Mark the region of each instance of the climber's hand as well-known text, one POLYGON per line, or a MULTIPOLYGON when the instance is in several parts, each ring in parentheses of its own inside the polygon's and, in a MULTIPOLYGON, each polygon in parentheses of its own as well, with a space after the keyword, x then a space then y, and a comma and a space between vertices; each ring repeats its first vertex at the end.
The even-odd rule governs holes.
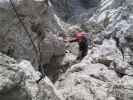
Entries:
POLYGON ((69 42, 69 41, 65 39, 64 41, 65 43, 69 42))

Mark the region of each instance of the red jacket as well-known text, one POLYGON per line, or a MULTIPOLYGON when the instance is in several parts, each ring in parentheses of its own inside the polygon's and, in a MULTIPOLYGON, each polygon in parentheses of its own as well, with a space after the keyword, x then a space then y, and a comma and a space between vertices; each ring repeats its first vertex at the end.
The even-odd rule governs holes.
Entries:
POLYGON ((85 36, 85 32, 77 32, 75 38, 69 41, 70 42, 78 42, 79 43, 83 41, 85 36))

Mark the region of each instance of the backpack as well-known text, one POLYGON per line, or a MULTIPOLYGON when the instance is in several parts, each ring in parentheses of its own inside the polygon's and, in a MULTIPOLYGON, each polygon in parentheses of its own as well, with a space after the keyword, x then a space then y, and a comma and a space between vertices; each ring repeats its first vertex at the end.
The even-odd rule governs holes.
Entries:
POLYGON ((86 38, 87 42, 87 44, 85 44, 89 47, 87 48, 92 48, 93 46, 93 38, 92 33, 88 32, 89 33, 86 33, 84 37, 86 38))

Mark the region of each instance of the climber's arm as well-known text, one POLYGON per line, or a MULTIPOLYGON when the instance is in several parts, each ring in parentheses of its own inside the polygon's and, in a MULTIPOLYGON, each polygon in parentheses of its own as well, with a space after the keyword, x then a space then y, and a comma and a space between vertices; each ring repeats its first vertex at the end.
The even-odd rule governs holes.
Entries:
POLYGON ((74 38, 70 40, 68 39, 64 39, 64 42, 68 42, 72 43, 73 42, 77 42, 79 40, 75 38, 74 38))
POLYGON ((79 40, 76 38, 69 40, 70 43, 75 42, 77 42, 79 40))

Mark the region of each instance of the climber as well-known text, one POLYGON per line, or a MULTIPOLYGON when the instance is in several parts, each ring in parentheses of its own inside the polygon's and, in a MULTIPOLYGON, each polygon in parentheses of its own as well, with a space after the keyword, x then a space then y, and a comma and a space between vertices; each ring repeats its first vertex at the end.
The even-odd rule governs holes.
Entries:
POLYGON ((87 54, 88 48, 88 44, 87 33, 83 32, 77 32, 74 37, 74 38, 69 40, 69 38, 68 40, 66 35, 64 35, 63 39, 64 37, 64 42, 70 42, 70 43, 74 42, 78 42, 79 46, 79 53, 77 59, 78 60, 82 60, 87 54))

